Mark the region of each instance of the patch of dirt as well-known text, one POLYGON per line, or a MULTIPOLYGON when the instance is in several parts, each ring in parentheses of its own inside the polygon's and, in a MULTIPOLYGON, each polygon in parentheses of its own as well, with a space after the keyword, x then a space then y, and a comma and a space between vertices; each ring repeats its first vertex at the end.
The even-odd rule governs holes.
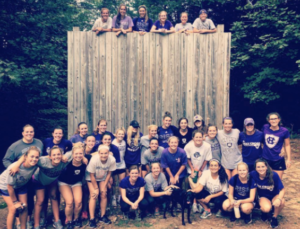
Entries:
MULTIPOLYGON (((202 228, 211 229, 228 228, 237 229, 241 227, 249 229, 263 229, 270 228, 269 222, 262 222, 260 219, 260 210, 254 210, 253 215, 253 222, 249 225, 244 224, 243 220, 238 220, 232 224, 228 217, 220 218, 216 218, 214 215, 207 219, 200 219, 199 214, 195 214, 191 213, 192 224, 188 224, 185 216, 186 226, 181 225, 181 214, 177 212, 177 217, 171 217, 171 215, 167 213, 167 219, 164 219, 160 216, 156 218, 152 217, 147 217, 143 222, 128 220, 123 220, 122 218, 120 209, 114 209, 110 217, 112 221, 116 221, 111 225, 105 225, 98 222, 98 229, 143 228, 168 229, 184 229, 182 228, 191 229, 202 228)), ((300 139, 291 139, 292 158, 293 162, 291 168, 286 171, 283 178, 283 182, 286 190, 285 198, 286 202, 286 206, 278 217, 279 223, 279 228, 297 229, 300 228, 300 184, 300 152, 299 147, 300 143, 300 139)), ((3 215, 0 219, 0 228, 6 228, 6 222, 7 208, 3 209, 0 209, 0 215, 3 215)), ((85 220, 83 228, 89 228, 85 220)), ((47 229, 53 228, 52 225, 48 225, 47 229)), ((2 203, 4 199, 0 198, 0 203, 2 203)), ((47 221, 50 222, 51 218, 47 221)))

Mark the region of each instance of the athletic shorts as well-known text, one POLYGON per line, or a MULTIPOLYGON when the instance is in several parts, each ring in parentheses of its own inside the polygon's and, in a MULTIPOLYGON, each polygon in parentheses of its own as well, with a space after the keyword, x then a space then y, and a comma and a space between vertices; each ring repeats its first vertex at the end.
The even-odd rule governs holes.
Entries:
MULTIPOLYGON (((28 188, 27 190, 27 185, 25 185, 19 188, 15 189, 14 190, 16 196, 18 195, 27 194, 28 188)), ((6 196, 8 197, 9 195, 8 190, 2 190, 1 188, 0 193, 2 196, 6 196)))
POLYGON ((147 171, 147 169, 146 165, 142 165, 142 171, 147 171))
POLYGON ((125 168, 123 169, 116 169, 115 172, 114 170, 112 175, 114 176, 117 175, 124 173, 126 173, 126 169, 125 168))
POLYGON ((138 166, 139 169, 141 165, 141 163, 137 163, 139 164, 126 164, 126 169, 128 169, 132 166, 134 165, 138 166))
POLYGON ((38 181, 34 179, 33 178, 33 183, 32 181, 35 190, 39 190, 46 189, 46 186, 47 186, 51 184, 56 183, 59 181, 57 180, 56 180, 49 184, 48 185, 44 185, 42 184, 38 181))
POLYGON ((269 165, 272 169, 273 170, 282 171, 286 170, 286 167, 285 158, 283 158, 277 161, 272 161, 264 159, 267 161, 269 165))
POLYGON ((58 182, 58 186, 65 186, 66 185, 70 187, 71 188, 78 186, 82 186, 82 182, 78 182, 74 184, 69 184, 59 181, 58 182))

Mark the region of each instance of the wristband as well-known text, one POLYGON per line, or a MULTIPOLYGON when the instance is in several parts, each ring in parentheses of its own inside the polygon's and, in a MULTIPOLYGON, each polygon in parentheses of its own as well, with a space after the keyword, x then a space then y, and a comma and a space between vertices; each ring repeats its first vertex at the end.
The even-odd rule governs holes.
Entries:
POLYGON ((18 202, 20 201, 16 200, 12 202, 14 203, 12 204, 14 204, 18 202))

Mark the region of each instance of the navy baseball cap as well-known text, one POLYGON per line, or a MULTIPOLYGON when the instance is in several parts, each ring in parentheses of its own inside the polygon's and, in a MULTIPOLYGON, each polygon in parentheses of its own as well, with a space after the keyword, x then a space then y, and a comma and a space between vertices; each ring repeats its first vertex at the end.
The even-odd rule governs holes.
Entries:
POLYGON ((206 10, 205 9, 201 9, 199 12, 199 16, 200 15, 203 13, 208 14, 206 10))
POLYGON ((249 123, 250 124, 254 125, 254 120, 251 118, 247 118, 244 120, 244 124, 246 127, 249 123))
POLYGON ((135 128, 139 128, 139 124, 136 120, 132 120, 130 123, 130 127, 131 126, 135 128))

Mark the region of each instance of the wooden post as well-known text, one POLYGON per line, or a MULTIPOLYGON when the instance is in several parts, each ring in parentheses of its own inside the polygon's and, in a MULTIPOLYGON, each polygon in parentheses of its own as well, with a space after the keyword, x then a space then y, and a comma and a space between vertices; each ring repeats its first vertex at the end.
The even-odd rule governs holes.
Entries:
POLYGON ((80 28, 78 27, 73 27, 73 31, 80 31, 80 28))
POLYGON ((217 28, 217 33, 224 33, 224 25, 218 25, 217 28))

